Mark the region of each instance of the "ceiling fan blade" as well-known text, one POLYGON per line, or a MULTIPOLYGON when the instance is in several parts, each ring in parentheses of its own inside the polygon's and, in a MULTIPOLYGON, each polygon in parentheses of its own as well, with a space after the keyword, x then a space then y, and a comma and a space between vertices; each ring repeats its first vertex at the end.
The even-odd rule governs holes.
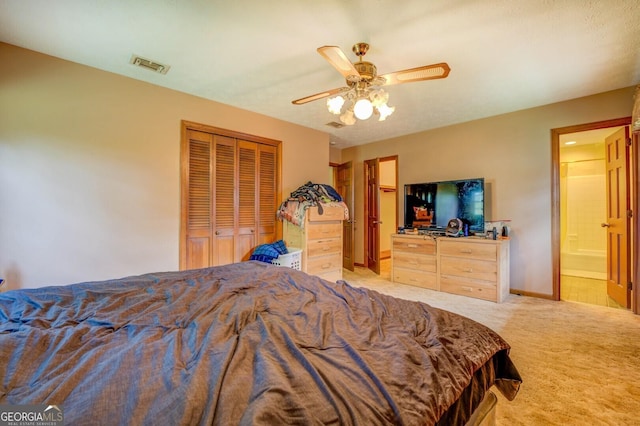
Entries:
POLYGON ((446 78, 450 72, 450 68, 447 63, 439 63, 437 64, 429 65, 385 74, 380 76, 386 80, 385 85, 390 85, 435 79, 446 78))
POLYGON ((340 87, 342 88, 337 88, 322 92, 292 101, 292 103, 296 105, 300 105, 320 99, 324 98, 344 92, 351 90, 351 88, 347 87, 340 87))
POLYGON ((328 62, 342 74, 345 78, 351 75, 361 76, 350 60, 346 56, 340 48, 336 46, 324 46, 317 49, 318 53, 324 57, 328 62))

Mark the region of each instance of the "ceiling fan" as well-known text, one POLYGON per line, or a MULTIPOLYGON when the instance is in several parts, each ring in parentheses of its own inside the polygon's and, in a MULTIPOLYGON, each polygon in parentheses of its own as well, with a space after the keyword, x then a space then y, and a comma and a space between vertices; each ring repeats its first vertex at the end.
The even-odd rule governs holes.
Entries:
POLYGON ((370 46, 366 43, 357 43, 351 48, 360 61, 352 63, 338 46, 324 46, 316 49, 324 58, 345 77, 347 86, 325 91, 292 101, 296 106, 320 99, 335 96, 326 100, 329 111, 335 114, 341 114, 340 118, 343 123, 350 125, 355 124, 355 118, 363 120, 368 119, 375 112, 381 121, 385 120, 396 108, 387 106, 388 94, 380 87, 390 85, 407 83, 426 80, 446 78, 450 72, 450 68, 447 63, 439 63, 378 75, 376 66, 372 62, 363 61, 363 57, 367 52, 370 46), (346 99, 353 104, 342 114, 342 107, 346 99))

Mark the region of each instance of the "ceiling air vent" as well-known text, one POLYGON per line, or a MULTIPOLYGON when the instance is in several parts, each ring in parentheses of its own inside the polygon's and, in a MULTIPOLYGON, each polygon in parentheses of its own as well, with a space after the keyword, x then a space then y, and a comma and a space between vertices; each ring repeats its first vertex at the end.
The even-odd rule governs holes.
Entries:
POLYGON ((143 58, 136 55, 132 55, 130 62, 132 64, 149 70, 161 74, 166 74, 170 68, 170 66, 165 65, 143 58))
POLYGON ((337 129, 344 127, 344 124, 340 123, 333 121, 335 122, 330 122, 325 124, 328 126, 333 127, 337 129))

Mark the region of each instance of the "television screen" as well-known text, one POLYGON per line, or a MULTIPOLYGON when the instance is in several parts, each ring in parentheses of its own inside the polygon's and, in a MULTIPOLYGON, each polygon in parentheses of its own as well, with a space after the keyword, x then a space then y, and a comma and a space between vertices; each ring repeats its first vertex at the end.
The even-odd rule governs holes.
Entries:
POLYGON ((405 216, 404 227, 409 228, 435 229, 446 228, 449 219, 458 218, 468 225, 470 231, 484 233, 484 178, 469 179, 436 182, 409 184, 405 185, 405 216))

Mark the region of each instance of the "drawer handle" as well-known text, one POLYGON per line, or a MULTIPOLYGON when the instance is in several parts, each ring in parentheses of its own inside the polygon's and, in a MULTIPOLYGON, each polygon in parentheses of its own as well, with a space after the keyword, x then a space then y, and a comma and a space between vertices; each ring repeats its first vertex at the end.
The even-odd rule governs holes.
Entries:
POLYGON ((472 250, 470 249, 461 249, 460 251, 461 253, 470 254, 472 253, 472 250))
POLYGON ((473 290, 473 288, 471 287, 463 286, 462 285, 461 290, 469 292, 472 292, 473 290))
POLYGON ((473 271, 473 269, 472 268, 468 268, 468 269, 463 270, 463 272, 472 273, 473 271))
POLYGON ((330 247, 326 246, 323 246, 322 249, 323 251, 327 251, 330 250, 330 247))
POLYGON ((407 247, 410 248, 416 248, 419 246, 416 244, 407 244, 407 247))
POLYGON ((329 269, 331 266, 331 264, 329 263, 325 264, 324 264, 320 267, 323 269, 329 269))

